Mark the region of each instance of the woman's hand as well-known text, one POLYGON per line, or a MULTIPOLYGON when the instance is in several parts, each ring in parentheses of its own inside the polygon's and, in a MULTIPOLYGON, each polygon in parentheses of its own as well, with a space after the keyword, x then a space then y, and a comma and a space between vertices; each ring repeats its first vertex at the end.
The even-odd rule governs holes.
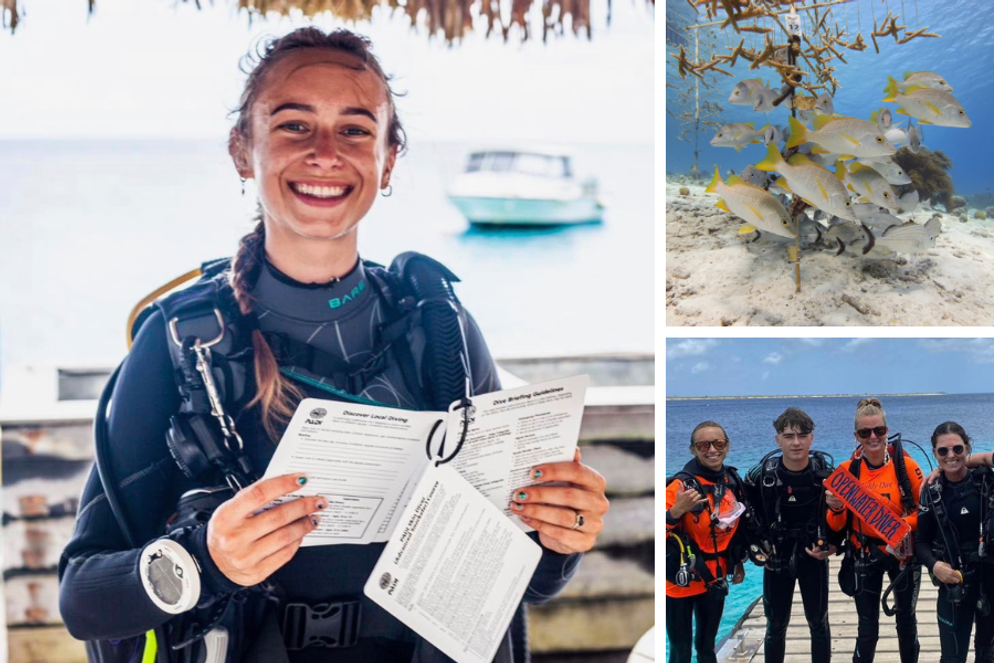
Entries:
POLYGON ((932 572, 935 577, 945 584, 960 584, 962 581, 962 575, 951 567, 948 563, 941 561, 937 561, 933 567, 932 572))
POLYGON ((936 469, 935 469, 926 476, 924 480, 926 485, 930 485, 942 474, 941 469, 937 467, 936 469))
POLYGON ((315 496, 295 499, 253 516, 253 514, 278 498, 299 490, 306 480, 302 475, 288 475, 255 482, 240 491, 216 510, 208 523, 207 544, 212 559, 224 575, 234 582, 244 586, 251 586, 260 583, 288 562, 298 550, 303 536, 317 528, 318 518, 309 514, 327 507, 327 503, 321 496, 315 496))
POLYGON ((684 484, 678 487, 674 503, 669 510, 670 516, 675 519, 680 519, 687 513, 691 511, 698 505, 707 503, 707 498, 696 490, 688 489, 684 484))
POLYGON ((589 551, 603 528, 603 517, 609 509, 609 503, 605 495, 606 482, 602 475, 580 462, 581 454, 577 448, 573 461, 547 464, 534 467, 531 474, 535 480, 541 482, 561 482, 566 485, 554 486, 534 485, 514 490, 511 512, 521 517, 522 522, 538 531, 541 544, 548 549, 565 554, 589 551), (579 521, 581 515, 584 523, 579 527, 574 527, 579 521))
POLYGON ((740 562, 735 566, 731 581, 733 585, 741 584, 745 578, 745 570, 743 564, 740 562))
POLYGON ((844 505, 842 501, 830 491, 826 490, 825 494, 826 502, 827 506, 833 510, 838 511, 844 508, 844 505))

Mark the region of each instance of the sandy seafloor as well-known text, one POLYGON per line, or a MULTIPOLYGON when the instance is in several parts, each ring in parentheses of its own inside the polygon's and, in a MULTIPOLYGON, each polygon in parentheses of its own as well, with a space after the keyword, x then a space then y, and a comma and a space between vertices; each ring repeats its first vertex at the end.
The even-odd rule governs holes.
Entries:
MULTIPOLYGON (((787 237, 779 244, 762 240, 752 243, 756 233, 738 235, 742 220, 715 207, 719 195, 704 193, 705 186, 666 181, 666 324, 674 326, 803 325, 987 326, 994 324, 994 221, 974 219, 972 208, 966 221, 950 214, 942 214, 942 231, 933 248, 920 253, 876 259, 835 254, 836 245, 803 243, 801 250, 801 290, 796 293, 795 266, 787 260, 787 237), (689 196, 678 195, 681 185, 691 190, 689 196)), ((923 224, 933 213, 919 210, 912 219, 923 224)))

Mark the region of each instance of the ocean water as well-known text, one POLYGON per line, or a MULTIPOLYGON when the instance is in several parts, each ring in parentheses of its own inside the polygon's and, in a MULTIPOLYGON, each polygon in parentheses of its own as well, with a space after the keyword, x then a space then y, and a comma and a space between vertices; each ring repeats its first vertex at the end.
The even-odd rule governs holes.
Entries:
MULTIPOLYGON (((208 259, 233 255, 240 237, 251 229, 255 203, 251 181, 244 197, 222 140, 214 141, 0 141, 0 363, 0 367, 16 364, 111 365, 124 354, 127 313, 145 294, 208 259)), ((608 205, 603 224, 545 230, 484 232, 471 229, 443 194, 448 181, 461 170, 468 150, 480 146, 457 143, 414 143, 397 164, 391 197, 378 199, 359 229, 361 256, 386 264, 398 253, 414 249, 440 259, 463 280, 456 292, 479 322, 495 357, 653 351, 653 200, 653 144, 588 144, 564 146, 573 156, 576 175, 598 177, 608 205)))
MULTIPOLYGON (((775 447, 772 421, 789 406, 799 407, 810 415, 816 424, 813 448, 832 454, 837 464, 849 458, 854 447, 853 418, 858 397, 797 397, 799 398, 666 400, 666 476, 678 472, 691 457, 688 449, 690 433, 698 423, 708 420, 716 421, 724 427, 731 441, 727 464, 736 467, 742 475, 775 447)), ((953 394, 932 396, 881 396, 891 433, 898 432, 929 450, 931 433, 938 424, 948 420, 958 421, 974 439, 974 450, 994 450, 994 394, 953 394)), ((762 569, 747 563, 746 578, 742 584, 732 586, 727 597, 718 640, 728 635, 736 622, 752 602, 762 595, 762 569)), ((909 444, 905 447, 926 473, 931 458, 909 444)))
MULTIPOLYGON (((969 129, 924 125, 924 143, 930 150, 942 150, 954 163, 950 173, 958 195, 988 193, 994 185, 994 135, 989 128, 994 124, 994 80, 990 74, 994 65, 994 2, 911 0, 857 0, 832 7, 831 20, 850 33, 844 40, 852 41, 860 27, 868 48, 861 52, 839 48, 848 64, 833 60, 829 66, 838 67, 833 74, 841 86, 834 98, 835 113, 868 120, 872 111, 886 106, 891 109, 895 123, 902 122, 906 128, 908 117, 895 112, 898 104, 881 102, 888 75, 903 81, 905 71, 930 70, 945 76, 972 123, 969 129), (928 27, 927 31, 940 34, 940 38, 917 38, 899 46, 891 36, 877 38, 881 51, 877 55, 870 37, 875 17, 880 24, 889 10, 900 15, 898 23, 912 30, 928 27)), ((713 99, 724 107, 722 124, 753 121, 758 129, 768 122, 785 127, 790 111, 778 108, 767 114, 754 112, 751 107, 726 103, 734 85, 743 79, 760 77, 778 90, 782 82, 766 67, 750 71, 749 62, 739 59, 733 69, 719 65, 734 76, 720 76, 713 99)), ((732 148, 709 146, 716 131, 708 128, 700 137, 700 171, 710 175, 717 164, 724 178, 728 168, 737 172, 765 157, 765 145, 751 144, 738 153, 732 148)), ((666 171, 685 174, 694 163, 694 145, 677 139, 684 127, 667 115, 666 122, 666 171)), ((747 46, 762 49, 762 35, 743 33, 740 38, 731 27, 718 33, 718 52, 726 54, 745 36, 747 46)), ((667 17, 694 15, 684 0, 666 0, 667 17)), ((667 58, 667 75, 669 82, 680 81, 672 57, 667 58)), ((785 34, 773 23, 769 23, 779 44, 785 34)), ((667 90, 667 108, 675 111, 673 90, 667 90)), ((811 30, 809 12, 801 12, 804 29, 811 30)), ((689 57, 694 55, 694 43, 691 38, 686 46, 689 57)), ((669 52, 679 52, 679 46, 666 45, 669 52)), ((700 22, 709 22, 701 12, 700 22)))

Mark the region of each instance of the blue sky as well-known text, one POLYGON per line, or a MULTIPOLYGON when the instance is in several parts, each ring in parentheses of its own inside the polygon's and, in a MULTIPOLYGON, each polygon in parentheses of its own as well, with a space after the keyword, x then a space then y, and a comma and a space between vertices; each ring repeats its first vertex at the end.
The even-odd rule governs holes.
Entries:
POLYGON ((666 340, 666 396, 736 396, 790 394, 803 395, 849 393, 901 393, 916 392, 989 393, 994 391, 994 339, 885 339, 881 338, 719 339, 692 338, 666 340))

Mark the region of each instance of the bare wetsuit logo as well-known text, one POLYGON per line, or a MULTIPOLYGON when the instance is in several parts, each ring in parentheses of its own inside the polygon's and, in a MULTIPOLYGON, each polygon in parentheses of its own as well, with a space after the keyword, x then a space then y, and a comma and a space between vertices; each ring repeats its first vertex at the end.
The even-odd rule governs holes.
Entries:
POLYGON ((359 297, 366 289, 366 284, 365 280, 361 280, 349 293, 340 298, 334 298, 329 300, 329 305, 331 309, 336 309, 350 303, 359 297))

